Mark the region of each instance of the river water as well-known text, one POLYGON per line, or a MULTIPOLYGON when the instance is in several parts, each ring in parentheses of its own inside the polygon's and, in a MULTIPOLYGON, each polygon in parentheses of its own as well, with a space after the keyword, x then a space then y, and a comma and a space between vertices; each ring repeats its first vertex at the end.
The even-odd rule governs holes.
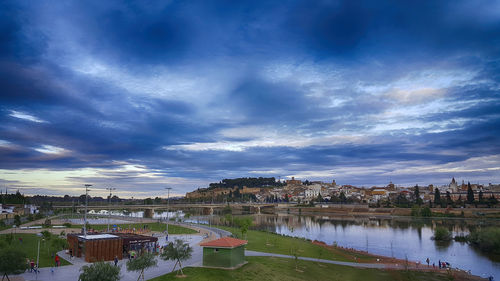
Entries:
POLYGON ((256 228, 287 235, 322 241, 330 245, 335 243, 340 246, 366 251, 376 254, 403 259, 407 258, 414 261, 419 261, 424 265, 426 259, 430 258, 430 264, 434 263, 437 265, 439 260, 449 262, 454 267, 470 271, 474 274, 484 277, 493 276, 500 279, 500 257, 485 254, 466 243, 451 241, 447 243, 437 242, 431 239, 436 226, 444 226, 453 232, 453 236, 468 234, 470 230, 477 227, 495 225, 500 227, 500 221, 496 220, 432 219, 397 218, 386 219, 343 217, 304 216, 288 215, 258 215, 254 217, 256 228))

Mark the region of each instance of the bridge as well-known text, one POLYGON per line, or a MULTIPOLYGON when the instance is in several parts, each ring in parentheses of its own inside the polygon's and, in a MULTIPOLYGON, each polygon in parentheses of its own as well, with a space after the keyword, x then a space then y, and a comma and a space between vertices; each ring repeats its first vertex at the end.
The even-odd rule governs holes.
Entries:
MULTIPOLYGON (((150 217, 154 214, 155 210, 169 210, 192 209, 202 209, 203 214, 212 215, 215 209, 222 209, 229 205, 227 203, 216 203, 212 204, 202 203, 176 203, 168 205, 166 204, 138 205, 112 204, 106 205, 88 205, 87 210, 144 210, 145 212, 144 217, 150 217)), ((229 206, 233 209, 238 210, 246 209, 251 213, 255 213, 260 214, 262 208, 274 208, 284 204, 270 203, 230 203, 229 206)), ((71 205, 57 205, 52 207, 55 209, 74 208, 71 205)), ((74 206, 75 210, 84 210, 85 206, 84 205, 74 206)))

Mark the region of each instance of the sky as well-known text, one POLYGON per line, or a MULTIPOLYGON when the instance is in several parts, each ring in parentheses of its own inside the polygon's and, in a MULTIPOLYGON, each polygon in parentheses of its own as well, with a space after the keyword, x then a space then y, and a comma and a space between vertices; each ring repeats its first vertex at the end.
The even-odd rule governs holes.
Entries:
POLYGON ((107 186, 116 188, 115 194, 121 197, 167 196, 165 187, 172 187, 172 195, 180 195, 224 178, 255 177, 297 178, 363 186, 386 185, 391 181, 397 185, 448 184, 452 178, 484 184, 500 182, 500 1, 156 1, 7 1, 0 2, 0 189, 20 190, 24 194, 81 195, 84 183, 93 184, 90 196, 103 196, 107 186))

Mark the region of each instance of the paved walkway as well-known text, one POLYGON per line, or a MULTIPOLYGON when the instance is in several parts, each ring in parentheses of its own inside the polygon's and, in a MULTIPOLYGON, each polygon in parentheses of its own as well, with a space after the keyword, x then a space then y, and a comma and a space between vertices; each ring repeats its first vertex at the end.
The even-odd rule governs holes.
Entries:
MULTIPOLYGON (((70 281, 77 280, 80 273, 80 269, 83 265, 90 264, 85 262, 81 258, 77 258, 69 261, 73 263, 73 265, 71 265, 54 268, 52 273, 51 268, 41 268, 39 274, 27 272, 20 275, 26 280, 59 281, 70 281)), ((193 249, 192 257, 183 263, 183 267, 190 266, 200 266, 202 261, 202 248, 198 245, 201 241, 203 237, 199 235, 169 235, 169 240, 178 239, 182 239, 190 244, 193 249)), ((171 272, 175 263, 174 261, 165 261, 158 258, 158 266, 145 271, 145 278, 146 280, 160 276, 171 272)), ((130 272, 126 270, 126 264, 127 260, 123 258, 118 264, 121 268, 121 281, 136 281, 139 275, 139 272, 130 272)), ((166 244, 165 236, 158 237, 161 246, 166 244)), ((64 252, 60 252, 61 258, 68 258, 64 252)))
MULTIPOLYGON (((305 257, 298 257, 298 259, 307 261, 311 261, 325 263, 362 268, 388 269, 406 269, 405 264, 394 264, 372 263, 362 263, 348 262, 329 260, 313 258, 305 257)), ((257 256, 276 257, 294 259, 295 256, 270 253, 245 250, 245 256, 257 256)), ((408 269, 413 270, 420 270, 429 271, 434 269, 420 265, 419 267, 413 266, 408 266, 408 269)))
MULTIPOLYGON (((356 267, 363 268, 376 268, 380 269, 387 268, 385 264, 362 263, 346 262, 321 259, 304 257, 298 257, 298 259, 302 260, 319 262, 339 265, 356 267)), ((245 250, 245 255, 248 256, 257 256, 274 257, 294 259, 296 257, 289 255, 278 254, 270 253, 253 251, 245 250)))

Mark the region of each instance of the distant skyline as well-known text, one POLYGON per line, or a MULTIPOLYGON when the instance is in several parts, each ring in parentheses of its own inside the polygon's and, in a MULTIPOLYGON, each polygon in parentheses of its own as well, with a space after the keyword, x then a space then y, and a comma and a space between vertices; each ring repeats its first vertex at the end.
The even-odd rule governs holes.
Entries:
POLYGON ((385 185, 390 181, 402 185, 448 184, 451 178, 484 184, 500 182, 500 1, 157 1, 153 3, 128 1, 3 1, 0 5, 0 188, 20 189, 25 194, 81 195, 84 182, 95 185, 93 196, 104 196, 106 187, 113 186, 120 197, 166 197, 165 187, 173 187, 171 195, 178 195, 226 178, 247 177, 275 177, 330 181, 360 186, 385 185))

